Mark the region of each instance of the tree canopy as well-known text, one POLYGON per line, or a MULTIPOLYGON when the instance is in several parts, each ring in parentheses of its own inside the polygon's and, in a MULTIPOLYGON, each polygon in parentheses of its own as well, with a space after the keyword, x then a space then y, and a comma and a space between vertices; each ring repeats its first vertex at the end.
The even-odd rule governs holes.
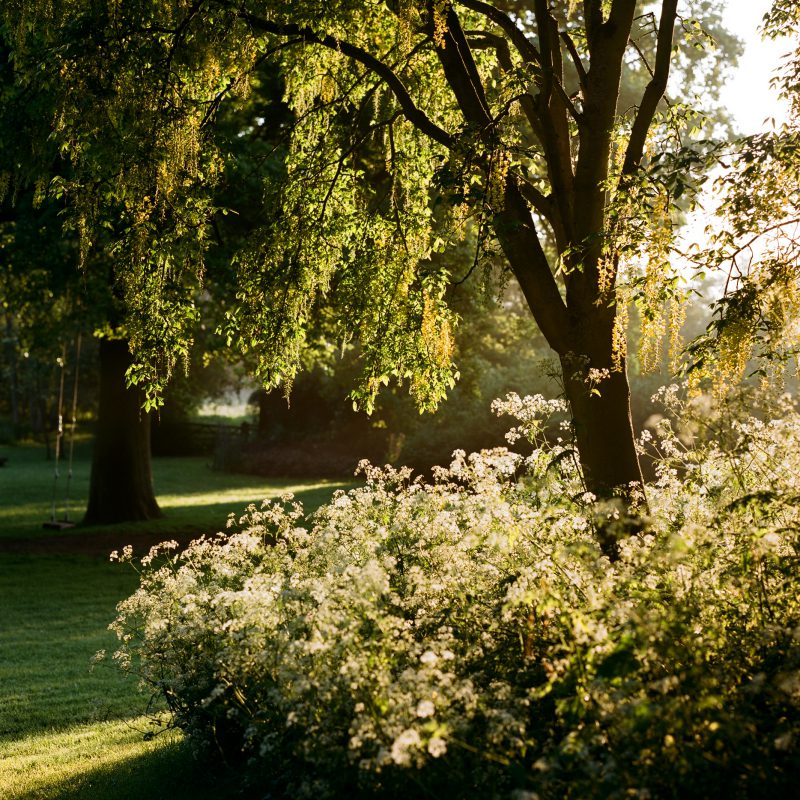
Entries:
MULTIPOLYGON (((157 393, 175 362, 185 354, 214 219, 225 210, 216 207, 213 186, 224 177, 225 162, 211 132, 223 104, 244 102, 264 63, 275 65, 292 118, 284 122, 281 167, 264 182, 265 219, 235 256, 237 292, 225 326, 229 342, 255 355, 258 374, 268 385, 293 378, 314 312, 322 302, 336 309, 340 338, 358 337, 365 358, 358 398, 369 408, 380 385, 406 379, 421 406, 434 406, 454 380, 453 339, 458 320, 449 302, 452 287, 485 263, 500 260, 518 282, 539 328, 559 357, 588 486, 602 493, 640 479, 628 408, 624 345, 625 305, 634 294, 645 307, 645 348, 679 325, 681 303, 669 270, 669 245, 673 210, 703 159, 684 137, 691 122, 692 82, 723 69, 699 20, 680 14, 677 0, 648 4, 633 0, 512 3, 462 2, 232 2, 224 1, 103 3, 76 0, 46 7, 20 0, 10 5, 7 24, 15 28, 15 65, 22 87, 51 94, 55 110, 54 140, 73 166, 73 175, 50 186, 70 197, 73 221, 87 254, 102 228, 113 228, 117 278, 129 309, 127 327, 138 362, 130 375, 157 393), (457 271, 446 253, 466 241, 473 244, 473 257, 457 271), (638 270, 638 285, 623 293, 625 270, 638 270)), ((719 23, 718 4, 703 2, 691 8, 719 23)))

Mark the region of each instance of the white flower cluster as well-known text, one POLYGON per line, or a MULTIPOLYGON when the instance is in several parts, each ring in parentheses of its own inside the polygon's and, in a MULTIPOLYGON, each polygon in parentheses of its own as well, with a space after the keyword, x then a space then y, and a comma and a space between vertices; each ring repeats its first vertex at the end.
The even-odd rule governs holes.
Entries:
MULTIPOLYGON (((751 702, 740 687, 759 669, 759 646, 773 654, 759 687, 761 709, 780 696, 774 734, 784 744, 800 732, 785 708, 800 701, 785 690, 799 666, 797 572, 800 420, 741 423, 733 451, 714 442, 689 450, 665 423, 661 429, 657 480, 647 491, 650 515, 644 532, 621 539, 615 563, 603 555, 592 533, 598 510, 571 462, 559 458, 560 448, 538 447, 526 461, 502 448, 468 456, 460 451, 429 486, 404 471, 363 465, 367 485, 335 496, 306 526, 293 498, 247 510, 234 534, 198 541, 160 565, 144 565, 140 589, 121 605, 114 627, 122 643, 117 657, 167 700, 179 724, 196 737, 252 753, 262 764, 283 764, 280 780, 289 797, 344 796, 356 786, 397 787, 412 774, 454 797, 592 797, 656 795, 670 771, 653 767, 652 754, 675 742, 663 757, 681 773, 692 747, 707 746, 721 764, 720 731, 746 731, 746 720, 723 721, 751 702), (602 773, 617 782, 613 792, 593 777, 602 773)), ((557 402, 511 395, 494 409, 514 414, 535 444, 544 418, 565 410, 557 402)))

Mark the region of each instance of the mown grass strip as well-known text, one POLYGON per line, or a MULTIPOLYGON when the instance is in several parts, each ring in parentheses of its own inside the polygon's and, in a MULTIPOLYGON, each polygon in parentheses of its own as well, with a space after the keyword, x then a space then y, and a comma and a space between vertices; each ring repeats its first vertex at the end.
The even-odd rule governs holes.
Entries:
MULTIPOLYGON (((258 476, 232 474, 212 470, 206 457, 175 457, 153 459, 154 488, 160 505, 165 514, 164 519, 150 522, 74 528, 63 532, 63 536, 100 534, 119 531, 145 531, 158 533, 168 539, 172 533, 194 530, 200 533, 213 533, 224 529, 229 513, 240 514, 248 504, 279 497, 284 491, 296 494, 309 512, 327 500, 335 488, 348 488, 354 482, 265 478, 258 476)), ((43 447, 31 446, 3 447, 3 453, 9 457, 8 465, 0 469, 0 537, 31 538, 51 536, 53 532, 42 529, 42 523, 50 517, 53 489, 53 463, 45 460, 43 447)), ((85 442, 76 455, 70 488, 68 509, 70 520, 81 520, 88 496, 90 467, 90 449, 85 442)), ((62 518, 65 508, 66 470, 63 466, 57 485, 56 517, 62 518)))

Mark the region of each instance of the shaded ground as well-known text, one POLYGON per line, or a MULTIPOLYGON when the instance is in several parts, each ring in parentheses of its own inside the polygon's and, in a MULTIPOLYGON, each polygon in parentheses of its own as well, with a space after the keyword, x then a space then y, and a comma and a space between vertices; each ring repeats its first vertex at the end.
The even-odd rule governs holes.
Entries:
POLYGON ((162 531, 129 530, 93 532, 90 528, 84 529, 77 527, 67 532, 41 536, 34 539, 26 537, 0 537, 0 553, 32 554, 39 555, 81 555, 107 557, 113 550, 120 550, 127 545, 132 545, 135 555, 144 555, 152 546, 169 539, 177 541, 182 548, 203 534, 199 529, 173 530, 166 534, 162 531))
MULTIPOLYGON (((53 466, 45 461, 42 447, 30 445, 1 449, 8 462, 0 471, 0 770, 0 800, 140 800, 144 798, 180 800, 217 800, 243 796, 236 773, 222 775, 215 765, 195 760, 191 747, 177 734, 145 740, 147 721, 142 715, 152 713, 149 692, 140 693, 137 679, 118 670, 111 659, 92 666, 97 651, 114 652, 118 639, 106 626, 114 619, 116 604, 136 591, 139 579, 134 567, 109 563, 109 553, 130 544, 139 556, 161 541, 176 540, 182 547, 203 534, 212 536, 225 528, 229 513, 242 514, 247 507, 291 492, 310 514, 337 489, 349 489, 354 483, 233 475, 210 469, 204 457, 154 459, 154 485, 165 518, 153 521, 55 530, 42 528, 42 522, 51 517, 54 488, 53 466)), ((69 495, 62 480, 57 486, 56 516, 81 517, 88 493, 90 468, 89 443, 77 448, 69 495)))

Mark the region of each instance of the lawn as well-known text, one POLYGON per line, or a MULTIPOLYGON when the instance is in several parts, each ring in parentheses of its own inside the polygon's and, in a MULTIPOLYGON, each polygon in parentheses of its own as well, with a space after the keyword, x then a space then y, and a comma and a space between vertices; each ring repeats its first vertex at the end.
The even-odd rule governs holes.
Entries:
MULTIPOLYGON (((160 459, 154 462, 154 484, 165 518, 154 523, 85 529, 77 527, 56 535, 40 528, 48 514, 53 471, 38 447, 2 448, 9 464, 0 469, 0 692, 0 796, 5 800, 161 798, 213 800, 232 796, 231 774, 199 764, 177 731, 145 736, 154 730, 148 695, 141 693, 135 683, 104 661, 92 669, 91 658, 99 649, 113 650, 115 638, 107 629, 117 603, 136 587, 136 575, 128 566, 109 563, 106 557, 65 554, 64 545, 74 542, 76 551, 91 536, 120 548, 129 536, 145 531, 168 537, 175 532, 214 532, 223 528, 229 511, 239 512, 249 503, 293 490, 310 511, 326 500, 339 484, 327 481, 280 481, 212 472, 201 458, 160 459), (59 544, 59 556, 47 553, 50 544, 59 544), (21 552, 20 542, 29 541, 32 552, 21 552), (13 542, 14 552, 3 552, 2 544, 13 542)), ((88 491, 88 447, 79 449, 73 477, 76 513, 88 491)))
MULTIPOLYGON (((154 487, 165 518, 153 522, 129 523, 122 526, 96 526, 89 529, 68 529, 64 535, 86 536, 115 532, 153 531, 167 538, 175 532, 211 533, 224 529, 228 513, 241 511, 250 503, 277 496, 286 491, 294 492, 310 511, 325 502, 335 488, 350 485, 328 480, 311 481, 268 479, 256 476, 231 474, 211 470, 205 457, 153 459, 154 487)), ((51 515, 54 480, 52 463, 45 460, 41 446, 1 447, 0 454, 8 457, 8 464, 0 469, 0 537, 51 537, 52 531, 43 530, 42 525, 51 515)), ((90 465, 90 443, 82 442, 77 446, 68 504, 64 503, 68 469, 62 464, 57 485, 56 517, 61 520, 67 510, 70 519, 79 520, 88 498, 90 465)))

